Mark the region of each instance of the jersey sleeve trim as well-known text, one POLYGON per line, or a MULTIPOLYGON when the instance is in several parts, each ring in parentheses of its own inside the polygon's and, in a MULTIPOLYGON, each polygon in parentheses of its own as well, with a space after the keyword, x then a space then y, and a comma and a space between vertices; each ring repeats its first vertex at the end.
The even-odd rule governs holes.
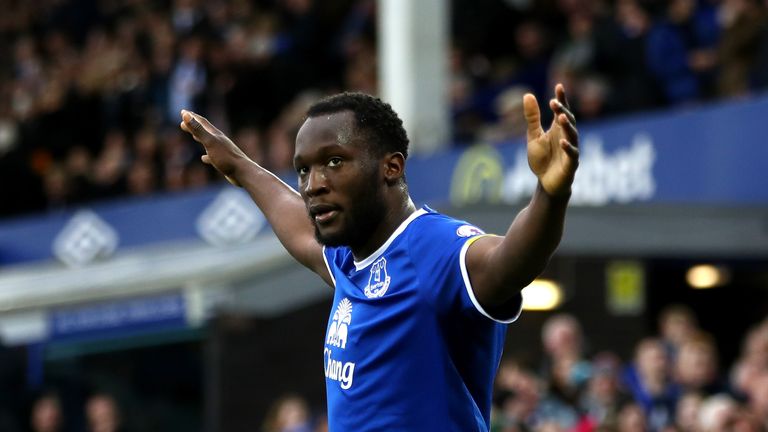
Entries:
POLYGON ((481 306, 475 296, 468 273, 466 265, 466 254, 470 246, 477 240, 483 237, 490 236, 490 234, 483 235, 480 235, 470 238, 464 243, 460 252, 460 268, 466 291, 472 303, 478 311, 484 316, 498 323, 507 324, 511 323, 517 320, 521 314, 522 310, 522 301, 520 302, 520 306, 516 313, 511 318, 505 319, 499 319, 492 316, 481 306))
POLYGON ((322 246, 322 250, 323 260, 325 264, 329 274, 334 287, 336 287, 336 281, 328 261, 328 259, 326 255, 326 246, 322 246))

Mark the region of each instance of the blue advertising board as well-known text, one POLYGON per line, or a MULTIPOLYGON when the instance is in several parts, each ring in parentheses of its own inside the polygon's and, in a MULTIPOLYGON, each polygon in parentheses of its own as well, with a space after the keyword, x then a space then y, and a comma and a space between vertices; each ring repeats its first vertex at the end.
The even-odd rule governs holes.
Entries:
POLYGON ((58 341, 109 338, 165 329, 171 329, 182 328, 186 326, 186 310, 183 296, 179 293, 167 294, 104 302, 87 305, 81 305, 53 310, 48 315, 49 341, 58 341))
MULTIPOLYGON (((713 206, 768 206, 768 176, 765 169, 768 153, 761 127, 768 109, 768 96, 694 109, 667 111, 580 126, 581 158, 572 200, 572 205, 597 206, 609 204, 701 204, 713 206)), ((210 240, 218 235, 250 238, 269 229, 245 193, 224 183, 202 190, 94 204, 88 210, 91 217, 73 229, 80 235, 68 244, 61 240, 62 233, 73 231, 72 224, 78 210, 0 221, 0 266, 52 259, 57 251, 98 254, 99 250, 121 249, 173 242, 210 240), (217 227, 231 225, 234 215, 250 224, 229 233, 216 233, 217 227), (213 208, 228 209, 226 215, 200 222, 213 208)), ((524 139, 503 143, 488 143, 466 148, 454 148, 429 156, 415 156, 408 161, 407 174, 410 190, 417 203, 467 205, 483 201, 492 202, 523 203, 534 189, 536 182, 527 165, 524 139)), ((284 177, 290 184, 294 179, 289 175, 284 177)), ((76 263, 79 256, 70 254, 76 263)))

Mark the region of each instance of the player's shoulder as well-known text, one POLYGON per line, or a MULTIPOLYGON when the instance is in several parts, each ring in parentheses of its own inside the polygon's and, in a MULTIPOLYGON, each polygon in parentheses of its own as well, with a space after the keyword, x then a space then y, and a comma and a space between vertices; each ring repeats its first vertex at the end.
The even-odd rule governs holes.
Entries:
POLYGON ((415 220, 409 235, 409 240, 445 241, 454 241, 485 234, 483 230, 472 224, 438 212, 424 205, 425 214, 415 220))

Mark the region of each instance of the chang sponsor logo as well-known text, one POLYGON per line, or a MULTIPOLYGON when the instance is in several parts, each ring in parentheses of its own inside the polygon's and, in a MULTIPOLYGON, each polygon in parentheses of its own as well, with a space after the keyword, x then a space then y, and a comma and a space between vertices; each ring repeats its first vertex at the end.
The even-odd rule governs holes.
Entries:
POLYGON ((347 390, 352 386, 354 377, 355 363, 353 362, 345 362, 337 360, 332 357, 333 351, 329 348, 325 347, 324 351, 325 377, 332 380, 337 381, 342 389, 347 390))
POLYGON ((327 330, 326 343, 324 350, 324 370, 326 378, 339 382, 340 387, 345 390, 352 388, 355 366, 355 362, 345 362, 333 357, 333 348, 338 348, 342 350, 346 348, 349 331, 349 327, 352 322, 352 316, 353 306, 351 302, 348 298, 344 298, 338 304, 327 330))
POLYGON ((338 305, 333 317, 327 333, 326 344, 344 349, 346 347, 349 325, 351 324, 352 314, 352 303, 345 297, 338 305))

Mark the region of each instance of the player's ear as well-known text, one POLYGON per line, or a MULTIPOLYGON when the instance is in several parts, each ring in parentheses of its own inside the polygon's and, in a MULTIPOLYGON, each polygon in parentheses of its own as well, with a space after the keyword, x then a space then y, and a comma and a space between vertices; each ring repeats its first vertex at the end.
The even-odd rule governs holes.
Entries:
POLYGON ((383 170, 384 176, 388 184, 392 185, 397 183, 403 178, 405 169, 405 156, 400 152, 392 152, 394 153, 389 153, 383 158, 384 172, 383 170))

